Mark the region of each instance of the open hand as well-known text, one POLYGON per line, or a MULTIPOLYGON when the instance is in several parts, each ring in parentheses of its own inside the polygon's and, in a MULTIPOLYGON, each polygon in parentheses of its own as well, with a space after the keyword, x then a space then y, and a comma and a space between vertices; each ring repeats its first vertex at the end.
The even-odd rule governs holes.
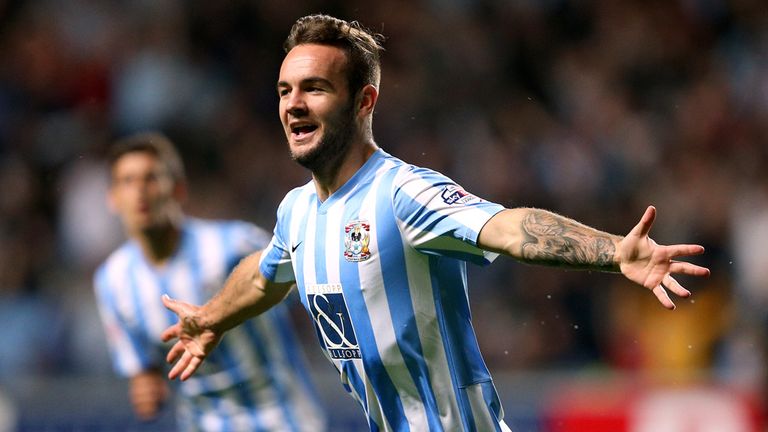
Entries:
POLYGON ((164 330, 161 337, 164 342, 177 339, 176 343, 170 349, 166 359, 169 364, 176 362, 167 376, 171 379, 178 377, 183 381, 189 378, 199 367, 211 351, 218 343, 221 338, 220 334, 202 324, 197 313, 200 307, 172 299, 165 294, 162 298, 164 306, 176 314, 179 318, 178 322, 164 330))
POLYGON ((630 280, 645 287, 653 292, 665 308, 670 309, 676 308, 666 291, 669 290, 681 297, 688 297, 691 293, 675 280, 671 274, 683 274, 695 276, 707 276, 711 273, 707 268, 690 263, 676 260, 679 257, 697 255, 704 253, 704 246, 687 244, 669 245, 659 245, 648 236, 656 215, 655 207, 649 206, 639 222, 618 245, 619 265, 622 273, 630 280))

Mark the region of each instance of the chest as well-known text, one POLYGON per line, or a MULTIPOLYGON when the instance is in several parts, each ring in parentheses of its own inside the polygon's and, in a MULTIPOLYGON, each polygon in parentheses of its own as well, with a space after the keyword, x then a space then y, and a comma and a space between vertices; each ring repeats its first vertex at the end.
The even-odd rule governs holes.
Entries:
POLYGON ((135 265, 128 269, 113 288, 116 309, 119 315, 127 325, 147 334, 152 338, 157 338, 164 329, 176 322, 176 316, 164 307, 161 300, 163 295, 194 304, 202 304, 221 288, 227 275, 224 266, 201 265, 187 260, 178 260, 159 270, 143 264, 135 265))

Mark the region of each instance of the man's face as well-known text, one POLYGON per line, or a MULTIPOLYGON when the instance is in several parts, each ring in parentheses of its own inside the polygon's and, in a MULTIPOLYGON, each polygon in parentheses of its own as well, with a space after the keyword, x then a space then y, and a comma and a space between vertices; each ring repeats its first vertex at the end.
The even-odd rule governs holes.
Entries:
POLYGON ((174 181, 164 165, 153 154, 145 152, 130 152, 120 157, 112 168, 112 181, 109 193, 109 199, 112 209, 118 214, 127 230, 133 232, 147 230, 167 223, 179 204, 174 181))
POLYGON ((321 169, 346 151, 357 129, 354 108, 354 99, 349 91, 346 73, 347 60, 343 51, 339 48, 314 44, 303 44, 295 47, 287 54, 283 62, 277 87, 280 98, 279 113, 289 145, 289 149, 294 160, 313 171, 321 169))

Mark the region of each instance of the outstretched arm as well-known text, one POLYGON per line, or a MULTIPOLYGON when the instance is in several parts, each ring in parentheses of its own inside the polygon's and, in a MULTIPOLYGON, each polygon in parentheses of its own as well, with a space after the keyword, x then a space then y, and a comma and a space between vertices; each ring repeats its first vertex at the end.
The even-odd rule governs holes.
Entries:
POLYGON ((671 274, 686 274, 696 276, 707 276, 710 272, 706 268, 689 263, 675 260, 679 257, 703 254, 704 248, 698 245, 659 245, 648 236, 657 212, 653 206, 649 206, 639 222, 626 237, 609 234, 548 211, 530 208, 507 209, 494 216, 481 230, 478 240, 478 246, 484 249, 505 254, 525 262, 570 268, 620 272, 632 281, 652 291, 665 307, 672 310, 675 306, 667 294, 666 288, 683 298, 691 294, 673 278, 671 274))
POLYGON ((169 351, 167 358, 168 363, 176 362, 168 375, 171 380, 179 377, 183 381, 193 374, 218 343, 226 331, 238 325, 247 319, 262 313, 281 301, 291 289, 293 283, 271 283, 259 272, 260 251, 243 259, 233 271, 220 291, 203 306, 196 306, 163 296, 163 305, 178 315, 179 321, 164 331, 161 336, 163 341, 178 339, 169 351))

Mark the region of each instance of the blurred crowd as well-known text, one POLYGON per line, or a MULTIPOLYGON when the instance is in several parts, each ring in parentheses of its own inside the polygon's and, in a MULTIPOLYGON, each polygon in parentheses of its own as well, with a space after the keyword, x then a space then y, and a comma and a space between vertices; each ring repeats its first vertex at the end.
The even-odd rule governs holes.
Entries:
MULTIPOLYGON (((713 270, 709 280, 680 280, 695 293, 691 299, 678 299, 676 312, 665 311, 651 295, 613 275, 530 267, 502 258, 488 268, 470 267, 470 296, 483 351, 492 370, 583 368, 696 373, 706 371, 750 387, 764 379, 768 292, 768 11, 763 0, 547 0, 227 1, 9 0, 0 3, 0 325, 5 342, 0 345, 0 381, 21 375, 111 373, 93 298, 90 278, 96 265, 124 238, 104 199, 109 182, 103 157, 114 138, 148 128, 163 131, 177 143, 188 167, 191 191, 186 210, 194 216, 248 219, 271 230, 280 198, 291 188, 309 181, 308 173, 290 160, 277 114, 276 83, 284 39, 295 18, 317 11, 355 20, 386 35, 381 94, 373 122, 377 143, 394 156, 444 172, 473 193, 506 206, 542 206, 612 233, 627 233, 651 203, 660 213, 651 235, 661 243, 688 242, 706 245, 707 253, 692 260, 713 270)), ((307 331, 308 350, 315 348, 314 335, 307 331)))

